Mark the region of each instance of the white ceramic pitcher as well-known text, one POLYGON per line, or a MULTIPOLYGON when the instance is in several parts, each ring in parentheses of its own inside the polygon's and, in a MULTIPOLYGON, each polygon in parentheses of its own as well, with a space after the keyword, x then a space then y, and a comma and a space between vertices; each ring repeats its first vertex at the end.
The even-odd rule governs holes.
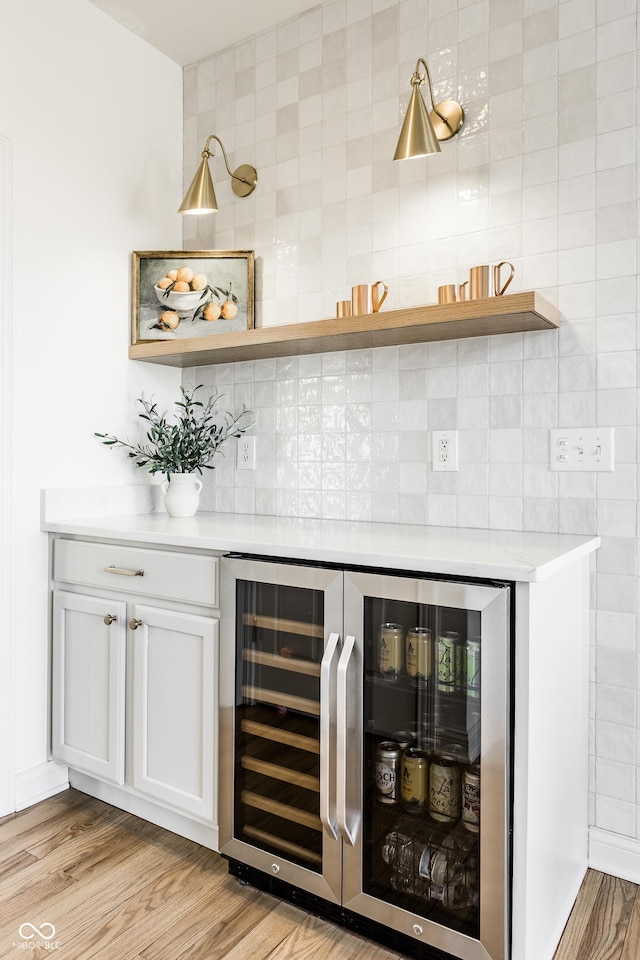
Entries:
POLYGON ((193 474, 170 474, 170 479, 163 482, 162 487, 164 495, 165 508, 170 517, 177 518, 192 517, 198 509, 200 494, 202 487, 202 481, 193 474))

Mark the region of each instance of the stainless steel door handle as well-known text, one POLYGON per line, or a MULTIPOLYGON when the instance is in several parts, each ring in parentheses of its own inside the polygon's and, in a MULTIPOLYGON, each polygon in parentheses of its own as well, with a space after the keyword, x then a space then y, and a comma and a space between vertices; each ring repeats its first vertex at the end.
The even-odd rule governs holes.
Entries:
MULTIPOLYGON (((336 775, 337 787, 337 824, 342 836, 351 846, 355 846, 359 820, 358 803, 350 809, 349 798, 348 738, 350 723, 349 705, 351 700, 351 714, 354 710, 354 696, 349 697, 349 668, 354 660, 353 655, 356 642, 355 636, 349 635, 345 639, 343 648, 338 665, 337 676, 337 767, 336 775)), ((360 772, 354 769, 351 776, 358 777, 360 772)))
POLYGON ((335 805, 333 811, 331 799, 334 795, 332 779, 332 745, 335 737, 336 691, 332 675, 334 663, 340 640, 339 633, 331 633, 321 662, 320 683, 320 820, 333 838, 338 839, 335 805), (334 734, 332 738, 332 726, 334 734))

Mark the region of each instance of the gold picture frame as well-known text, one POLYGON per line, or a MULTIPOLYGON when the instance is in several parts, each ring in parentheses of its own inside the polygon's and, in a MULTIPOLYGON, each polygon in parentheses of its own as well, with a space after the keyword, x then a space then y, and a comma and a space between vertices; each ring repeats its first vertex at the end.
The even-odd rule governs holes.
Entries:
POLYGON ((200 338, 250 329, 254 326, 255 251, 210 251, 134 251, 132 255, 132 345, 146 342, 200 338))

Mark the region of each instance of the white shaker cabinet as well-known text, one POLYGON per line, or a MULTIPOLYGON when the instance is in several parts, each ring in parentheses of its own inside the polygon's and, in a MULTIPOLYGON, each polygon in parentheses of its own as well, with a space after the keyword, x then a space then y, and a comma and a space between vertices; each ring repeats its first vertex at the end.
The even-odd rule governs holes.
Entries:
POLYGON ((208 835, 171 819, 171 812, 215 826, 217 818, 217 726, 218 676, 217 557, 60 538, 54 541, 52 755, 70 767, 72 785, 154 820, 213 847, 217 842, 217 832, 208 835))
POLYGON ((133 740, 132 784, 136 790, 206 819, 213 819, 216 745, 218 621, 211 618, 166 610, 135 603, 131 624, 135 629, 133 644, 132 732, 133 740))
POLYGON ((73 767, 120 785, 124 783, 125 765, 124 735, 125 703, 126 607, 125 601, 75 594, 65 591, 55 591, 53 598, 53 686, 52 751, 55 758, 73 767))

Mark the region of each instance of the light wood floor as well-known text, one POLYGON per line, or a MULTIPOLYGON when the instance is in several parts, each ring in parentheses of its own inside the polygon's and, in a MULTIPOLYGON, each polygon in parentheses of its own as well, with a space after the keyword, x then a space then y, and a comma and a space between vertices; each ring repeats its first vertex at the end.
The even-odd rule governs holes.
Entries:
MULTIPOLYGON (((70 790, 0 821, 0 957, 57 957, 61 960, 250 960, 393 960, 399 956, 229 878, 226 863, 214 853, 101 802, 70 790), (36 929, 49 935, 54 924, 56 950, 17 948, 26 942, 18 931, 27 936, 36 929)), ((556 960, 637 960, 640 956, 640 898, 636 886, 590 870, 556 955, 556 960)))

